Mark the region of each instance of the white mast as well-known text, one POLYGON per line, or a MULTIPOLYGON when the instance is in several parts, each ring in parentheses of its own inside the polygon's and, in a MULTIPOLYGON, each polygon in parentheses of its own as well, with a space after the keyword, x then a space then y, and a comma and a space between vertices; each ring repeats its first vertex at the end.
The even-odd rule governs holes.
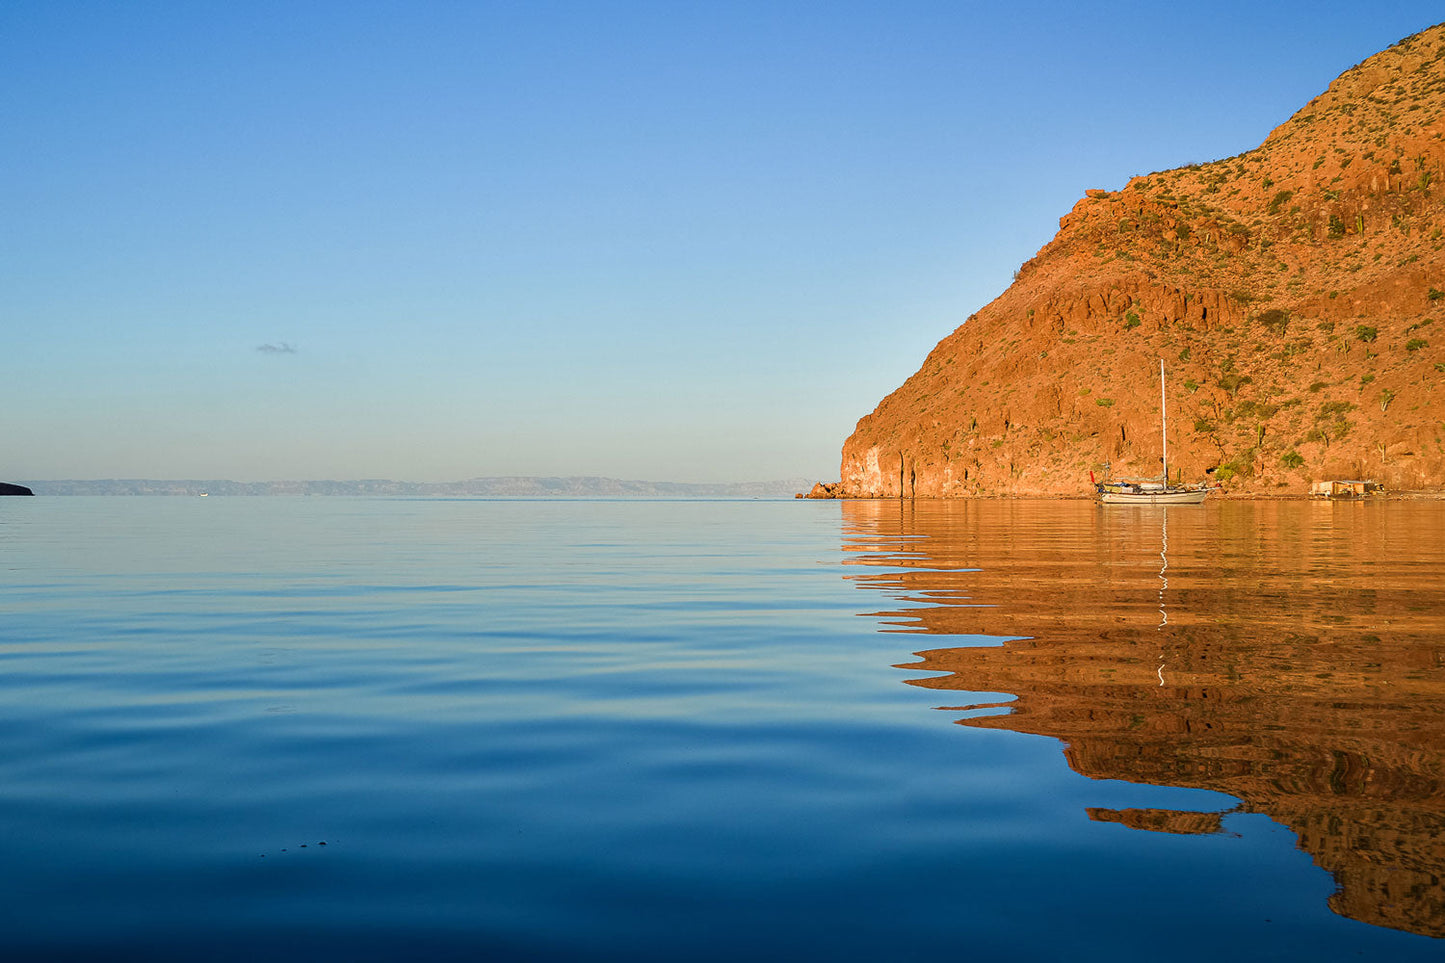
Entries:
POLYGON ((1166 489, 1168 486, 1167 430, 1167 421, 1165 393, 1165 380, 1164 361, 1161 357, 1160 363, 1161 397, 1161 426, 1163 473, 1163 479, 1166 489))

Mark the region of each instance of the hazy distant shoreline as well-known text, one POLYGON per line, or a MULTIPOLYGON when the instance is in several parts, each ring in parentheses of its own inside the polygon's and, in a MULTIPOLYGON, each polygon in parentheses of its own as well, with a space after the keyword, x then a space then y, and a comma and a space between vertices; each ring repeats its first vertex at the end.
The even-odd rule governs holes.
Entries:
POLYGON ((29 480, 22 483, 39 495, 232 496, 303 495, 433 496, 438 497, 553 497, 563 498, 608 497, 742 498, 753 497, 790 497, 811 487, 813 480, 795 479, 732 483, 690 483, 631 480, 592 476, 498 476, 451 482, 412 482, 383 479, 240 482, 221 479, 206 480, 108 479, 29 480))
MULTIPOLYGON (((35 480, 22 482, 38 496, 372 496, 520 498, 792 498, 811 489, 813 480, 795 479, 731 483, 686 483, 620 479, 598 476, 496 476, 449 482, 409 482, 384 479, 241 482, 226 480, 99 479, 35 480)), ((1214 496, 1225 500, 1301 500, 1310 498, 1308 492, 1245 493, 1219 491, 1214 496)), ((1445 490, 1386 491, 1367 500, 1445 499, 1445 490)), ((1030 496, 996 494, 958 498, 922 498, 918 501, 1030 500, 1030 496)), ((1095 496, 1091 493, 1048 496, 1046 500, 1089 500, 1095 496)), ((878 499, 855 499, 845 496, 845 500, 899 500, 895 497, 878 499)))

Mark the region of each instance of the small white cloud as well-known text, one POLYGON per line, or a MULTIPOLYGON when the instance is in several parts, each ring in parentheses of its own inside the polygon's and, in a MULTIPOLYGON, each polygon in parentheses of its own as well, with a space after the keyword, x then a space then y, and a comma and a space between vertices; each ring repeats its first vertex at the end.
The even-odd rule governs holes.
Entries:
POLYGON ((281 342, 277 344, 268 343, 259 346, 255 349, 264 354, 276 355, 277 354, 297 354, 297 349, 292 345, 285 342, 281 342))

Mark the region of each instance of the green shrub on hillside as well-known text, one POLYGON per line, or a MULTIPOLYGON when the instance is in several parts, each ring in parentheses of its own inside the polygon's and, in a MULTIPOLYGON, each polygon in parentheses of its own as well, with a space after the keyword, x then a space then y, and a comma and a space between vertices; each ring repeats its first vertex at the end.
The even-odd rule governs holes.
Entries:
POLYGON ((1288 327, 1289 313, 1284 310, 1276 308, 1267 310, 1259 315, 1257 319, 1266 329, 1278 335, 1282 335, 1288 327))
POLYGON ((1214 477, 1221 482, 1228 481, 1236 477, 1250 477, 1253 473, 1253 451, 1251 450, 1240 454, 1222 464, 1215 470, 1214 477))
POLYGON ((1219 386, 1231 395, 1235 394, 1240 388, 1247 384, 1252 383, 1253 379, 1248 376, 1242 376, 1231 372, 1222 376, 1218 381, 1219 386))

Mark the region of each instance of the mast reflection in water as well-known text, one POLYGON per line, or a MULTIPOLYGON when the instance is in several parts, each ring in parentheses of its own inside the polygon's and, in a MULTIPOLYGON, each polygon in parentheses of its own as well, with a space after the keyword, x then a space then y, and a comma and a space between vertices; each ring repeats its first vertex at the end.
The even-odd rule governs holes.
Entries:
MULTIPOLYGON (((1038 734, 1063 740, 1068 765, 1086 777, 1221 791, 1239 799, 1237 811, 1264 814, 1294 831, 1303 849, 1337 881, 1330 908, 1355 920, 1436 937, 1445 936, 1445 508, 1438 502, 1358 503, 1266 502, 1106 511, 1086 502, 859 502, 843 503, 845 531, 859 586, 891 595, 904 605, 875 615, 892 631, 972 637, 968 644, 926 649, 904 669, 942 673, 908 681, 930 689, 1012 694, 1016 699, 949 705, 961 725, 1038 734)), ((1090 809, 1088 817, 1152 832, 1219 833, 1228 813, 1090 809)))

